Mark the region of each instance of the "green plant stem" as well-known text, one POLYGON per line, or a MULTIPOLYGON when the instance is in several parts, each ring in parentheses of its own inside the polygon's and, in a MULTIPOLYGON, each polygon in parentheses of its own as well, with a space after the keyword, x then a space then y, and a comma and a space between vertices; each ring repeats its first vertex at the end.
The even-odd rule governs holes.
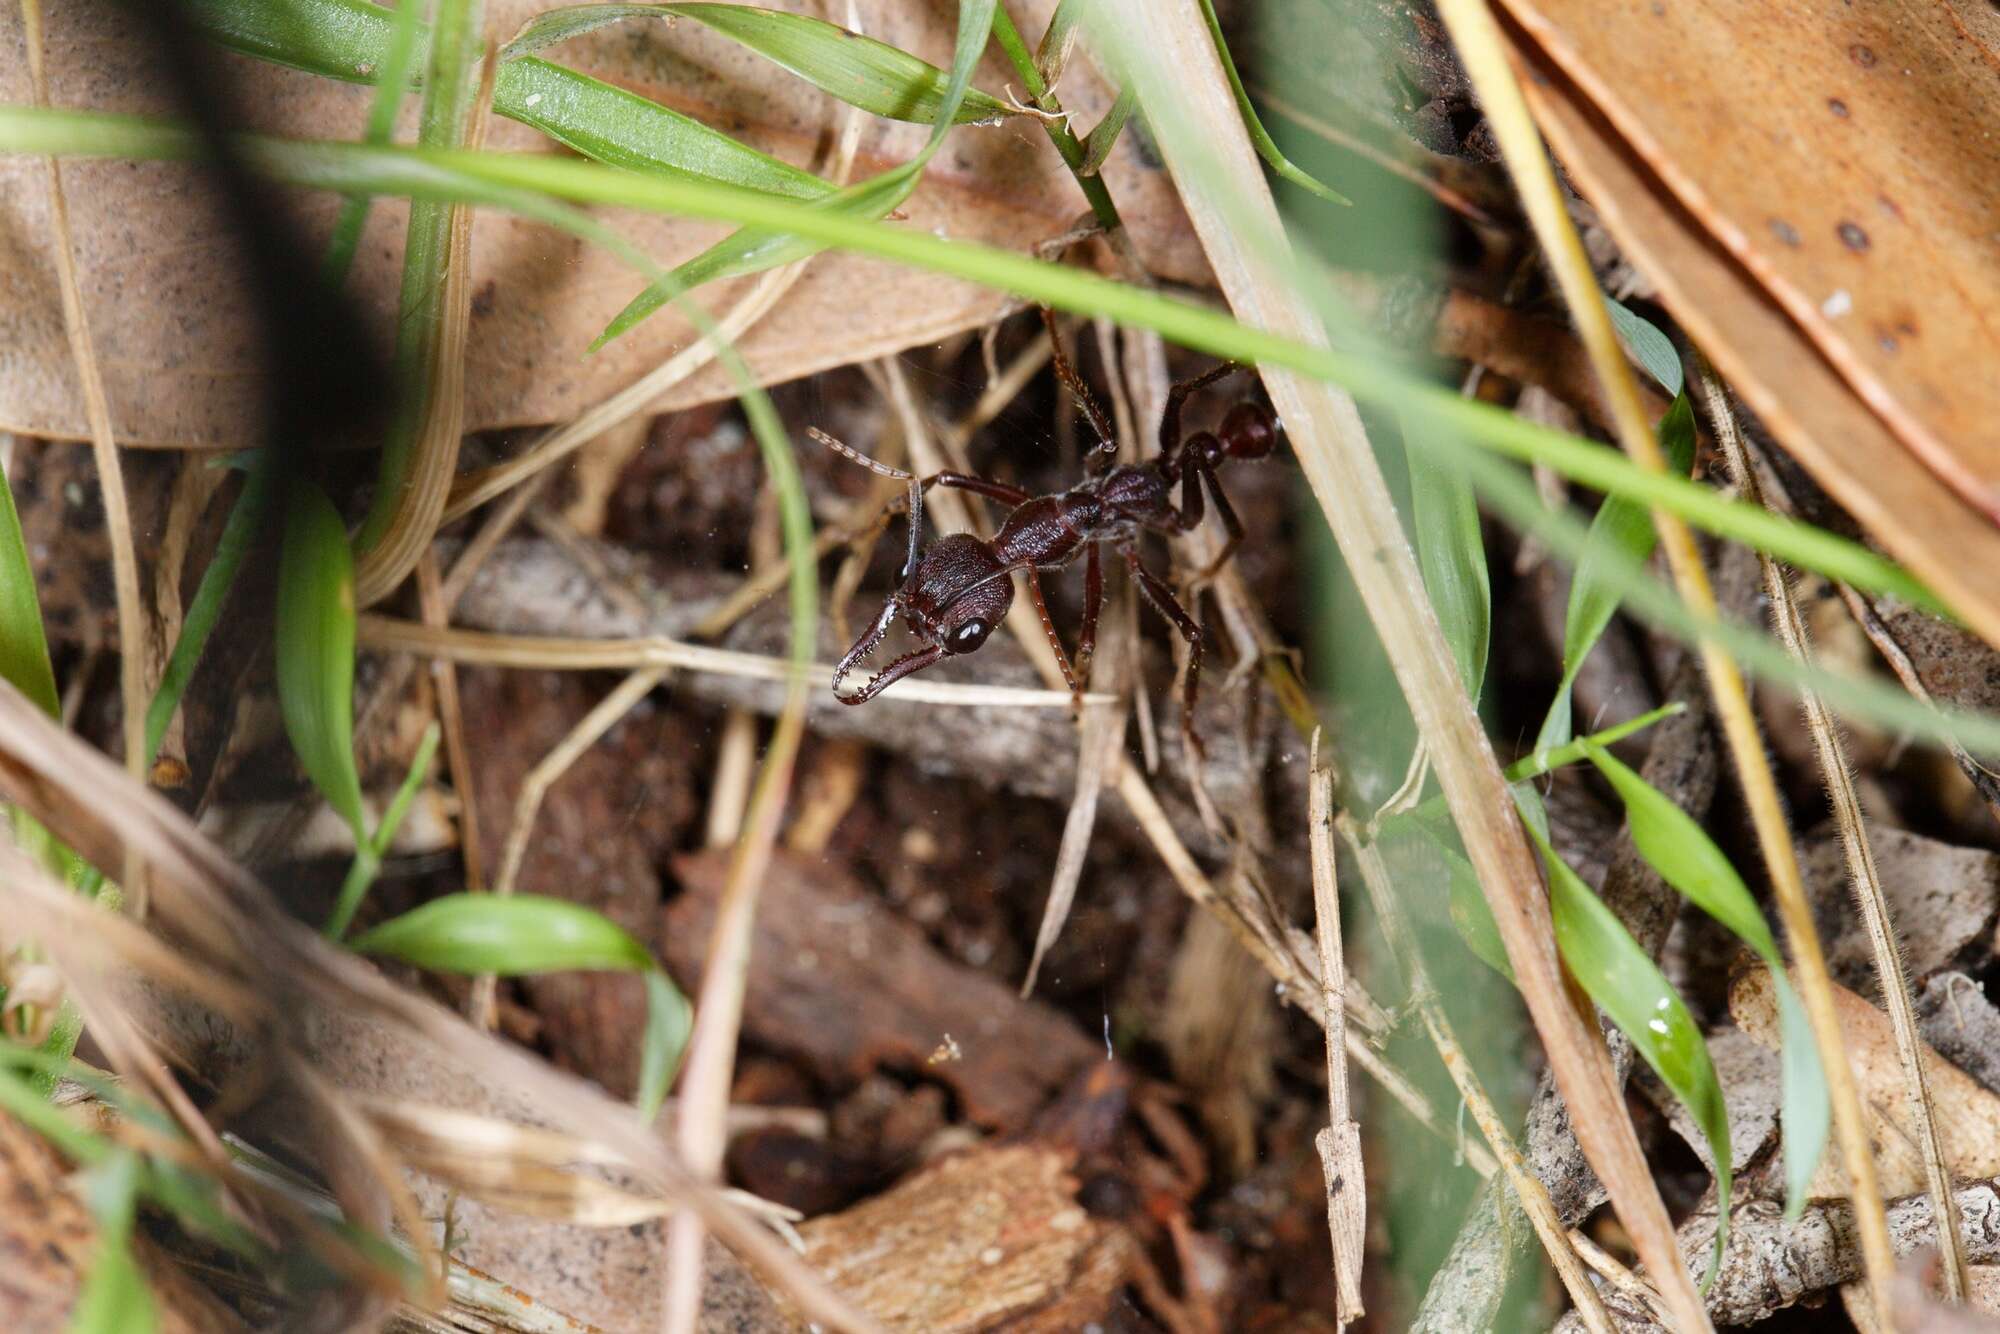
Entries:
POLYGON ((352 920, 379 872, 391 843, 429 769, 441 736, 439 726, 434 722, 426 729, 410 769, 372 835, 358 844, 332 913, 322 931, 335 942, 343 939, 352 920))
MULTIPOLYGON (((1076 180, 1100 226, 1108 233, 1118 232, 1123 226, 1121 217, 1100 175, 1085 172, 1088 153, 1069 126, 1066 118, 1043 120, 1048 136, 1076 180)), ((1063 107, 1050 89, 1034 58, 1002 4, 995 7, 992 34, 1022 79, 1028 94, 1038 108, 1053 117, 1063 116, 1063 107)))
MULTIPOLYGON (((411 68, 423 29, 420 19, 421 0, 406 0, 398 6, 387 56, 376 73, 377 87, 363 141, 378 146, 390 142, 396 115, 408 87, 411 68)), ((372 200, 368 195, 354 195, 343 202, 322 268, 322 279, 329 290, 337 290, 345 283, 372 200)))

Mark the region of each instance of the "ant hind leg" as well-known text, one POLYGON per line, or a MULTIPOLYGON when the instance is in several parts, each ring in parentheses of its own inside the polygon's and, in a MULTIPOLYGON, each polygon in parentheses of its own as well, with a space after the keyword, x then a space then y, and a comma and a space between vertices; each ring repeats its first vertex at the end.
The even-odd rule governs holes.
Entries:
POLYGON ((1122 553, 1142 593, 1155 610, 1172 625, 1188 644, 1189 654, 1183 691, 1182 712, 1183 733, 1196 758, 1206 755, 1195 723, 1195 707, 1199 693, 1199 680, 1204 635, 1199 623, 1181 605, 1168 585, 1144 566, 1135 547, 1126 545, 1122 553))

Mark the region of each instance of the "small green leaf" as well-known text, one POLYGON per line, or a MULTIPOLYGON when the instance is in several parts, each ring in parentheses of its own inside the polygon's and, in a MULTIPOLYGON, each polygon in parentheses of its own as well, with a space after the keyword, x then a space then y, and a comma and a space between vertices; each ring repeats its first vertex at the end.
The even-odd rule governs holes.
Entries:
POLYGON ((1470 863, 1460 852, 1431 838, 1427 830, 1426 839, 1445 865, 1449 915, 1461 938, 1477 957, 1510 981, 1515 981, 1511 965, 1491 910, 1470 863))
POLYGON ((1818 1054, 1815 1036, 1802 1005, 1782 971, 1773 966, 1772 971, 1780 1030, 1781 1052, 1781 1119, 1787 1193, 1786 1218, 1796 1222, 1808 1201, 1808 1188, 1828 1142, 1832 1125, 1830 1094, 1818 1054))
POLYGON ((87 1196, 98 1225, 98 1236, 89 1268, 69 1321, 70 1334, 151 1334, 156 1327, 156 1314, 149 1288, 134 1259, 129 1244, 141 1176, 141 1161, 136 1153, 120 1148, 89 1174, 87 1196))
POLYGON ((1537 836, 1550 879, 1551 907, 1558 950, 1566 966, 1589 996, 1633 1043, 1635 1049, 1688 1111, 1707 1142, 1716 1171, 1719 1221, 1714 1253, 1706 1281, 1712 1281, 1727 1242, 1732 1176, 1728 1118, 1722 1090, 1698 1025, 1680 997, 1606 904, 1537 836))
POLYGON ((60 717, 60 699, 49 656, 38 599, 38 586, 5 472, 0 472, 0 676, 17 688, 51 717, 60 717))
POLYGON ((542 12, 529 19, 499 52, 499 59, 504 62, 540 52, 551 46, 609 25, 635 18, 655 18, 670 22, 676 17, 670 5, 651 3, 588 3, 569 5, 542 12))
POLYGON ((356 625, 352 554, 345 528, 331 502, 310 482, 298 480, 290 487, 276 609, 276 673, 282 714, 288 736, 308 776, 337 813, 351 825, 358 843, 367 841, 361 793, 353 752, 352 715, 356 625))
POLYGON ((693 1007, 662 969, 652 968, 643 974, 648 1000, 648 1020, 642 1047, 636 1104, 643 1120, 650 1123, 656 1118, 677 1073, 692 1029, 693 1007))
POLYGON ((1468 693, 1476 700, 1482 685, 1489 650, 1491 615, 1491 591, 1478 509, 1470 480, 1462 471, 1440 466, 1427 454, 1410 453, 1409 463, 1414 541, 1425 585, 1468 693))
POLYGON ((1606 306, 1616 332, 1632 356, 1665 391, 1670 397, 1680 397, 1684 390, 1684 376, 1680 356, 1670 338, 1655 325, 1617 301, 1606 298, 1606 306))
POLYGON ((1350 205, 1352 201, 1318 180, 1288 159, 1272 139, 1257 114, 1229 51, 1211 0, 1201 0, 1203 11, 1222 65, 1234 92, 1243 121, 1259 154, 1276 175, 1333 204, 1350 205))
POLYGON ((1100 172, 1136 106, 1137 96, 1135 87, 1128 83, 1118 94, 1111 108, 1097 125, 1091 129, 1082 141, 1084 156, 1075 173, 1080 176, 1094 176, 1100 172))
POLYGON ((395 836, 429 770, 441 735, 439 725, 432 721, 423 735, 405 778, 372 834, 366 841, 359 842, 347 876, 323 931, 328 938, 337 941, 342 939, 380 869, 395 836))
MULTIPOLYGON (((1604 632, 1621 601, 1617 585, 1603 568, 1621 557, 1642 564, 1651 557, 1658 539, 1650 508, 1642 502, 1617 496, 1606 497, 1590 525, 1586 549, 1574 568, 1566 614, 1564 642, 1564 675, 1537 740, 1537 751, 1567 743, 1571 733, 1571 694, 1583 661, 1604 632)), ((1674 473, 1683 475, 1691 467, 1695 445, 1695 424, 1691 404, 1684 393, 1678 395, 1659 425, 1659 438, 1674 473)))
POLYGON ((656 966, 645 945, 601 914, 566 900, 530 895, 499 895, 462 893, 437 898, 362 934, 351 943, 358 952, 386 955, 416 966, 449 973, 518 975, 573 970, 646 970, 656 966))
POLYGON ((968 86, 954 99, 952 75, 897 48, 816 18, 744 5, 690 2, 661 6, 666 10, 699 22, 731 38, 848 104, 882 117, 923 124, 936 124, 949 103, 951 124, 990 124, 1019 113, 1010 104, 968 86))

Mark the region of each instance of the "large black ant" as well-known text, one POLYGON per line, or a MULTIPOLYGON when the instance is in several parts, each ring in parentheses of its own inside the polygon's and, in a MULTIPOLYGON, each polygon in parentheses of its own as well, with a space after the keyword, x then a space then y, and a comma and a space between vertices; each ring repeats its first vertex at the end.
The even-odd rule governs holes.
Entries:
POLYGON ((812 437, 878 474, 909 483, 909 538, 901 585, 836 667, 832 683, 835 696, 848 705, 863 704, 895 682, 953 656, 976 652, 1005 617, 1014 596, 1010 573, 1022 570, 1063 676, 1080 701, 1093 656, 1103 590, 1100 548, 1108 542, 1123 557, 1145 599, 1187 642, 1189 650, 1182 706, 1183 733, 1200 749, 1193 725, 1204 632, 1163 580, 1144 566, 1137 547, 1142 530, 1185 535, 1203 521, 1205 491, 1223 522, 1228 540, 1197 582, 1213 577, 1239 545, 1245 533, 1215 474, 1226 459, 1264 459, 1277 445, 1281 427, 1270 409, 1253 400, 1240 401, 1225 414, 1218 428, 1181 439, 1182 407, 1189 394, 1243 368, 1232 362, 1171 386, 1162 416, 1159 454, 1143 464, 1112 466, 1117 447, 1110 422, 1065 353, 1050 321, 1055 370, 1086 416, 1099 442, 1087 460, 1088 479, 1061 493, 1039 496, 987 478, 947 470, 924 478, 869 458, 815 429, 812 437), (933 484, 961 489, 1013 507, 990 542, 966 533, 947 535, 921 550, 922 496, 933 484), (1080 553, 1085 557, 1084 598, 1078 651, 1073 668, 1048 612, 1038 572, 1064 567, 1080 553), (924 646, 894 660, 857 691, 843 692, 841 683, 883 640, 899 615, 924 646), (1178 509, 1170 495, 1177 482, 1183 489, 1178 509))

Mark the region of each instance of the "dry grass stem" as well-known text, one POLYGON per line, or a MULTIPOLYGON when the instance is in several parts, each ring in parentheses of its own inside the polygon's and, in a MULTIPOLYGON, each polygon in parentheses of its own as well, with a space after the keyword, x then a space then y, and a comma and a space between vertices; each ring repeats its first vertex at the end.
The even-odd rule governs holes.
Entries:
POLYGON ((1580 1316, 1593 1334, 1612 1334, 1613 1326, 1542 1181, 1530 1171, 1466 1055, 1428 977, 1419 946, 1412 933, 1375 843, 1364 839, 1351 823, 1342 817, 1338 825, 1355 858, 1381 928, 1400 969, 1410 983, 1413 1002, 1450 1077, 1498 1161, 1580 1316))
MULTIPOLYGON (((1938 1235, 1945 1292, 1950 1301, 1963 1303, 1969 1288, 1949 1170, 1938 1133, 1906 969, 1866 829, 1859 797, 1837 721, 1815 691, 1804 687, 1798 692, 1841 837, 1853 889, 1871 944, 1878 982, 1903 1070, 1915 1138, 1940 1223, 1938 1235)), ((1695 381, 1729 470, 1745 497, 1760 505, 1766 503, 1727 393, 1704 364, 1695 381)), ((1767 554, 1759 559, 1777 633, 1794 660, 1809 668, 1813 659, 1811 639, 1786 571, 1767 554)))
MULTIPOLYGON (((475 785, 466 740, 456 665, 441 658, 430 663, 438 714, 442 726, 448 767, 458 803, 459 843, 462 855, 465 888, 476 893, 486 889, 475 785)), ((426 625, 440 629, 448 626, 450 609, 444 597, 434 550, 426 550, 416 568, 420 615, 426 625)))
POLYGON ((1336 1286, 1335 1320, 1342 1328, 1365 1314, 1360 1275, 1366 1247, 1366 1183, 1359 1128, 1351 1113, 1345 1052, 1345 976, 1335 855, 1332 841, 1333 775, 1320 756, 1320 735, 1312 739, 1312 765, 1309 790, 1309 834, 1314 904, 1326 1040, 1329 1123, 1316 1138, 1326 1184, 1328 1218, 1336 1286))
POLYGON ((709 847, 723 847, 734 843, 740 834, 749 801, 756 763, 757 721, 750 712, 732 708, 726 715, 711 780, 711 789, 706 821, 705 840, 709 847))
MULTIPOLYGON (((1875 1311, 1885 1331, 1896 1328, 1888 1297, 1895 1259, 1857 1091, 1840 1033, 1828 975, 1781 802, 1739 668, 1720 646, 1704 639, 1699 650, 1793 956, 1795 974, 1826 1073, 1875 1311)), ((1484 109, 1603 389, 1620 445, 1641 466, 1664 473, 1669 467, 1649 422, 1635 376, 1619 345, 1590 263, 1568 214, 1545 149, 1511 69, 1497 24, 1483 0, 1442 0, 1440 10, 1484 109)), ((1654 510, 1654 523, 1680 595, 1697 617, 1715 617, 1716 601, 1698 548, 1687 525, 1666 511, 1654 510)), ((1653 1255, 1647 1263, 1664 1279, 1653 1255)), ((1671 1301, 1680 1284, 1665 1292, 1671 1301)))
MULTIPOLYGON (((1541 873, 1477 714, 1466 695, 1352 398, 1329 385, 1291 373, 1268 369, 1263 376, 1301 464, 1353 575, 1432 758, 1558 1083, 1572 1111, 1577 1134, 1637 1246, 1664 1286, 1677 1319, 1696 1332, 1708 1325, 1644 1155, 1614 1082, 1602 1036, 1571 1001, 1558 965, 1541 873)), ((1286 274, 1287 243, 1273 200, 1198 7, 1190 0, 1112 0, 1101 30, 1144 55, 1129 70, 1222 288, 1238 317, 1253 326, 1318 343, 1326 337, 1303 292, 1286 274)))
MULTIPOLYGON (((120 690, 125 770, 136 778, 145 779, 145 724, 148 684, 146 637, 129 505, 101 371, 83 303, 61 166, 55 156, 45 158, 54 257, 65 329, 86 409, 112 559, 120 658, 120 690)), ((26 51, 35 105, 49 106, 40 0, 21 0, 26 51)), ((126 883, 136 895, 143 895, 143 878, 137 866, 126 867, 126 883)))
MULTIPOLYGON (((579 670, 614 670, 653 666, 780 682, 792 679, 790 664, 782 658, 707 647, 655 636, 602 640, 499 634, 453 628, 441 630, 397 618, 367 613, 358 618, 358 642, 365 648, 447 658, 457 662, 526 669, 579 670)), ((1068 691, 951 683, 914 679, 897 683, 889 692, 892 697, 911 702, 968 706, 1068 708, 1072 702, 1068 691)), ((816 663, 807 674, 812 685, 830 688, 832 665, 816 663)), ((1085 694, 1085 703, 1110 702, 1111 696, 1085 694)))

